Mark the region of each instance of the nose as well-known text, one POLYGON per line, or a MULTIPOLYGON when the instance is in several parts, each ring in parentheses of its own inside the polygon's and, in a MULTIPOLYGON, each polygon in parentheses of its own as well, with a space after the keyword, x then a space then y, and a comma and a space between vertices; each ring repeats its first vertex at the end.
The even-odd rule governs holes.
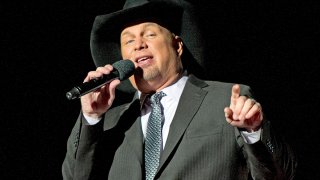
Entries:
POLYGON ((148 47, 145 40, 143 39, 145 38, 138 38, 136 39, 135 50, 139 50, 144 49, 148 47))

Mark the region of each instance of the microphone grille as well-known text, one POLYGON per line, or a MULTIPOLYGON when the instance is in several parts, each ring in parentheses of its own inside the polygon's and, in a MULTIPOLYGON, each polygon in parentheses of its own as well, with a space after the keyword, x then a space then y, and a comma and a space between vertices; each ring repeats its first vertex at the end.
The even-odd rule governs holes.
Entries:
POLYGON ((126 79, 130 77, 134 72, 135 68, 135 66, 133 62, 129 60, 122 60, 115 62, 112 66, 118 71, 119 75, 119 80, 121 80, 121 81, 126 79))

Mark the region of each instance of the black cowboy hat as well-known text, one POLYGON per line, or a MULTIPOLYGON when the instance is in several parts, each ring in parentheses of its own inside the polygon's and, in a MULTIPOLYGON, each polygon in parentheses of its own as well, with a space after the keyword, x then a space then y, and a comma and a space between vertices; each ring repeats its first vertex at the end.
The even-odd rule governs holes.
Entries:
MULTIPOLYGON (((155 21, 181 37, 184 43, 184 51, 183 56, 188 58, 183 58, 184 68, 188 69, 188 72, 195 73, 197 70, 199 76, 203 76, 203 72, 204 46, 201 34, 197 24, 196 16, 190 4, 184 1, 178 0, 150 0, 152 1, 144 0, 127 0, 122 10, 117 11, 109 14, 96 16, 91 33, 90 46, 93 59, 96 66, 103 66, 107 64, 113 64, 114 62, 122 59, 120 51, 120 34, 125 25, 138 21, 155 21)), ((128 92, 130 93, 135 91, 129 81, 123 81, 118 88, 122 91, 128 92)))

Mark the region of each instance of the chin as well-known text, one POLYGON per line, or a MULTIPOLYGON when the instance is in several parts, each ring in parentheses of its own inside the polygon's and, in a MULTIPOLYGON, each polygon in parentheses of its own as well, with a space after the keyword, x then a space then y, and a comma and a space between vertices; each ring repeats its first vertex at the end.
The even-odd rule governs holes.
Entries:
POLYGON ((149 67, 151 68, 144 69, 142 73, 142 76, 145 81, 152 81, 157 79, 158 76, 159 78, 160 73, 157 68, 155 68, 149 67))

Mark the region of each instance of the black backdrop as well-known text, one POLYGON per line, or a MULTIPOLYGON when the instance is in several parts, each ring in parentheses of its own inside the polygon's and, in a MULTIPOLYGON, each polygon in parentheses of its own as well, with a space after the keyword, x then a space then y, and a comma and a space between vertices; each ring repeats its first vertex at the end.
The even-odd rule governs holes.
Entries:
MULTIPOLYGON (((66 150, 66 141, 79 112, 80 105, 78 101, 68 101, 65 97, 65 92, 78 83, 82 81, 88 71, 95 68, 91 58, 89 46, 89 36, 93 18, 97 14, 107 13, 121 8, 123 1, 100 0, 93 2, 84 0, 62 1, 48 1, 12 2, 1 5, 1 57, 0 66, 1 70, 0 119, 0 179, 61 179, 61 166, 66 150)), ((202 26, 208 45, 208 58, 205 63, 209 74, 209 78, 213 80, 250 84, 263 105, 266 114, 283 134, 298 154, 299 164, 297 179, 319 179, 320 175, 318 162, 320 146, 317 138, 319 126, 318 105, 319 97, 319 72, 320 48, 319 39, 315 39, 320 33, 319 4, 311 1, 298 2, 292 1, 239 1, 217 0, 213 1, 205 0, 190 0, 198 8, 202 26)))

